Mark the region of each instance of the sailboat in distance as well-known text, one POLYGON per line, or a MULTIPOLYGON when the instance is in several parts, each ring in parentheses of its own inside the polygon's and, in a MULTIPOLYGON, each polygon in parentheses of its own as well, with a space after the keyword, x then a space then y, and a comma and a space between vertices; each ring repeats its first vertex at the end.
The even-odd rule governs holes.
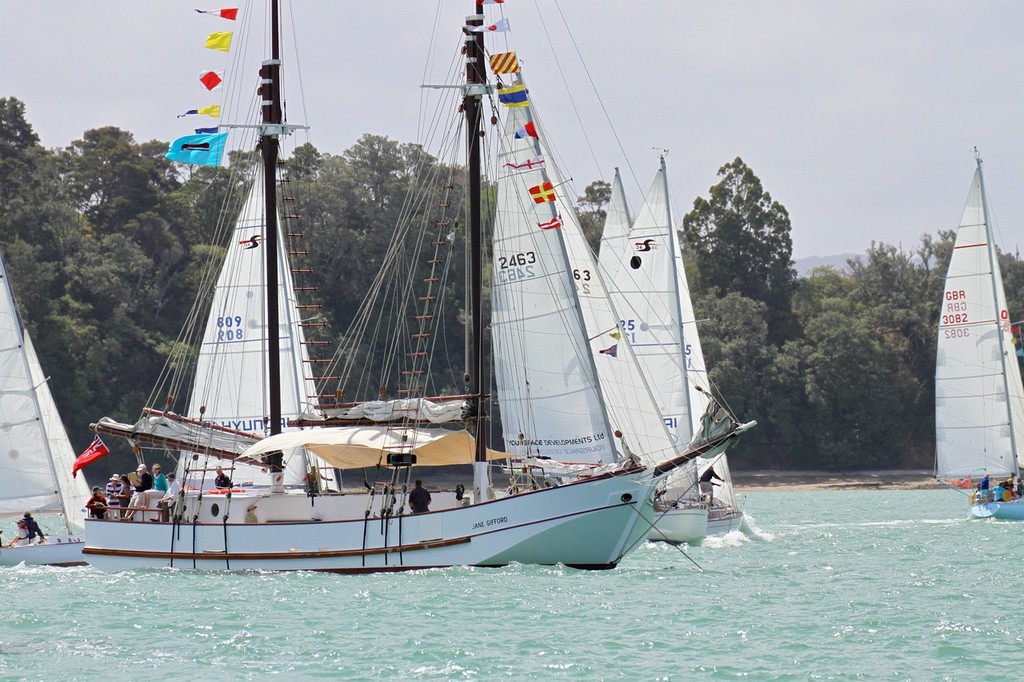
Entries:
POLYGON ((0 418, 5 426, 0 431, 0 518, 20 517, 25 513, 60 513, 66 533, 47 533, 45 543, 7 547, 10 537, 0 544, 0 565, 34 564, 51 565, 78 565, 86 563, 82 555, 83 537, 75 532, 83 527, 84 507, 90 493, 84 477, 72 477, 75 455, 57 410, 32 342, 20 319, 4 264, 0 258, 0 397, 0 418))
MULTIPOLYGON (((390 360, 382 369, 375 353, 364 362, 353 361, 354 353, 340 353, 337 385, 319 395, 350 396, 357 389, 369 394, 365 402, 320 404, 317 416, 292 422, 301 430, 282 431, 280 406, 271 401, 268 411, 271 434, 252 445, 231 441, 232 432, 196 420, 195 441, 174 446, 265 465, 273 476, 271 488, 230 490, 221 496, 182 490, 169 521, 143 524, 87 520, 85 554, 97 568, 177 567, 210 570, 313 570, 349 573, 393 571, 457 565, 498 566, 510 563, 560 564, 589 569, 613 568, 643 540, 651 521, 651 497, 659 480, 690 460, 729 445, 744 430, 742 425, 708 437, 697 447, 666 453, 653 465, 623 454, 575 481, 553 486, 512 486, 495 478, 494 463, 507 460, 510 454, 488 447, 489 377, 485 339, 483 141, 507 150, 518 131, 505 126, 484 130, 485 106, 496 92, 486 73, 484 5, 473 3, 476 11, 462 28, 465 78, 441 91, 440 109, 449 115, 452 132, 439 145, 453 155, 464 141, 466 154, 466 201, 452 200, 456 185, 447 175, 460 165, 423 158, 419 169, 427 181, 442 176, 443 198, 432 203, 411 195, 405 205, 412 208, 395 229, 385 265, 367 297, 362 315, 378 321, 377 303, 406 306, 406 325, 396 324, 398 340, 380 356, 390 360), (446 258, 461 235, 468 244, 471 301, 466 314, 472 343, 462 395, 433 396, 426 391, 434 380, 430 359, 443 350, 435 345, 447 273, 446 258), (373 478, 360 490, 337 494, 290 489, 283 485, 284 451, 303 449, 339 469, 371 468, 373 478), (460 465, 465 484, 432 492, 428 511, 412 498, 412 481, 429 467, 460 465), (397 243, 415 240, 417 245, 404 251, 397 243)), ((277 0, 271 0, 272 52, 262 71, 264 103, 259 146, 263 162, 266 252, 276 228, 275 183, 279 140, 288 130, 280 103, 277 0)), ((515 274, 571 278, 546 251, 515 251, 515 274)), ((370 340, 383 326, 356 319, 347 338, 370 340)), ((269 377, 280 377, 279 354, 271 332, 266 357, 269 377)), ((532 188, 519 202, 504 196, 499 182, 497 206, 537 206, 532 188)), ((587 340, 564 331, 551 338, 552 343, 587 347, 587 340)), ((582 435, 551 436, 555 446, 578 445, 582 435)), ((149 435, 142 442, 167 447, 171 441, 149 435)), ((425 196, 437 199, 436 180, 425 196)), ((594 382, 583 376, 573 383, 583 386, 594 382)), ((124 434, 133 439, 133 425, 125 425, 124 434)), ((529 305, 528 300, 509 301, 509 306, 529 305)), ((589 397, 601 408, 599 392, 589 397)), ((577 363, 569 371, 586 371, 577 363)), ((277 289, 268 283, 268 297, 277 289)))
MULTIPOLYGON (((640 367, 658 401, 658 408, 675 443, 686 444, 711 425, 734 420, 727 410, 711 397, 697 326, 673 218, 668 185, 666 163, 662 155, 658 171, 635 221, 630 216, 620 175, 616 169, 600 251, 601 268, 610 283, 609 294, 621 317, 621 332, 632 344, 640 367)), ((707 534, 725 533, 740 527, 743 516, 735 504, 725 451, 710 460, 700 459, 676 470, 662 483, 655 498, 656 523, 648 538, 678 543, 699 541, 707 534), (718 478, 701 483, 702 473, 713 471, 718 478)))
POLYGON ((936 478, 943 484, 970 495, 970 515, 975 518, 1024 520, 1024 500, 1019 491, 1020 470, 1024 463, 1024 394, 1009 313, 991 227, 981 157, 976 156, 976 169, 956 238, 945 281, 938 326, 935 389, 936 431, 936 478), (975 492, 975 481, 982 484, 975 492))

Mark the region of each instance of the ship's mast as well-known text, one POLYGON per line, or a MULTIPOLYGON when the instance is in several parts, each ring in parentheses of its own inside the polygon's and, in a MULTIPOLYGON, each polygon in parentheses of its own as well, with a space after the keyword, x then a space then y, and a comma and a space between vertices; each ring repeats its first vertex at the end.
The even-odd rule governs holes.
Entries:
MULTIPOLYGON (((474 470, 474 484, 479 502, 489 498, 489 472, 487 460, 487 435, 484 393, 485 379, 484 375, 483 314, 482 258, 483 252, 481 189, 481 134, 482 94, 486 81, 483 32, 468 32, 465 39, 466 77, 467 84, 464 105, 467 127, 469 207, 470 269, 472 343, 471 392, 476 394, 475 427, 476 448, 474 470)), ((483 4, 476 4, 476 13, 467 17, 467 25, 480 27, 483 23, 483 4)))
MULTIPOLYGON (((277 195, 276 178, 280 144, 279 139, 283 131, 283 108, 281 102, 280 73, 280 33, 278 0, 270 0, 271 38, 271 58, 264 61, 260 71, 260 86, 262 122, 259 144, 263 165, 264 177, 266 286, 266 311, 268 362, 268 404, 269 435, 280 434, 282 422, 279 311, 277 195)), ((268 459, 268 465, 272 473, 283 471, 283 455, 279 453, 268 459)))

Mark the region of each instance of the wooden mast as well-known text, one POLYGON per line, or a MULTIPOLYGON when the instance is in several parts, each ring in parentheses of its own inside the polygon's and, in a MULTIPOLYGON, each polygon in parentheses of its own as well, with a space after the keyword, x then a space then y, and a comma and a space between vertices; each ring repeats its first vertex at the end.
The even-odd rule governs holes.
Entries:
MULTIPOLYGON (((477 395, 474 418, 476 445, 474 478, 479 501, 489 498, 489 479, 487 468, 487 434, 485 401, 484 352, 483 335, 484 331, 483 308, 482 264, 483 246, 481 192, 481 97, 486 81, 483 32, 467 32, 465 47, 467 84, 464 107, 467 124, 467 146, 468 156, 470 265, 472 339, 471 392, 477 395)), ((481 26, 483 22, 483 5, 477 2, 475 14, 467 17, 468 26, 481 26)))
MULTIPOLYGON (((259 146, 263 163, 265 212, 266 312, 268 360, 268 404, 269 435, 279 434, 282 429, 279 311, 278 244, 278 221, 276 175, 280 144, 279 139, 283 131, 283 118, 280 82, 280 33, 278 0, 270 0, 271 38, 271 58, 263 62, 260 72, 260 85, 262 124, 259 146)), ((284 471, 282 453, 276 453, 266 461, 272 473, 284 471)))

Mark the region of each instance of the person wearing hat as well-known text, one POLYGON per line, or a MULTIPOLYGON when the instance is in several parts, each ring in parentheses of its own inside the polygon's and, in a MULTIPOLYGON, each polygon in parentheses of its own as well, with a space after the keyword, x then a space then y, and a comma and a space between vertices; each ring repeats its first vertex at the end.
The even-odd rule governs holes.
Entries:
POLYGON ((29 531, 26 522, 22 519, 17 520, 17 535, 5 546, 10 547, 15 547, 13 546, 28 544, 29 541, 28 536, 29 531))
POLYGON ((89 511, 91 518, 98 519, 104 519, 106 515, 107 505, 107 501, 100 486, 94 486, 92 489, 92 495, 87 502, 85 506, 89 511))
POLYGON ((115 519, 119 518, 119 509, 121 505, 120 497, 121 487, 121 477, 117 474, 113 474, 110 478, 105 487, 105 494, 107 501, 107 506, 110 514, 109 518, 115 519))
POLYGON ((134 486, 134 493, 130 501, 130 510, 123 516, 127 520, 133 519, 136 508, 147 506, 145 492, 153 488, 153 476, 147 471, 147 467, 143 464, 139 464, 136 471, 138 481, 134 486))

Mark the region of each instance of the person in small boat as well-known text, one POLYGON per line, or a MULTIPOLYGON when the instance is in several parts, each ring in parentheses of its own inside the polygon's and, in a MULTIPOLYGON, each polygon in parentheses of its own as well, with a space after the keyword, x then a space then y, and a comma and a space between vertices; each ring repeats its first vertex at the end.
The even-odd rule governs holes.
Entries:
POLYGON ((429 505, 431 502, 431 495, 426 489, 422 487, 422 481, 418 478, 415 482, 413 490, 409 494, 409 502, 411 510, 415 514, 423 513, 429 511, 429 505))
POLYGON ((1000 502, 1004 501, 1004 489, 1001 483, 997 483, 991 490, 991 496, 988 501, 993 501, 1000 502))
POLYGON ((23 520, 28 528, 28 537, 29 541, 34 541, 38 544, 46 543, 46 538, 44 534, 30 512, 26 511, 23 516, 23 520))
POLYGON ((712 466, 709 466, 700 477, 699 482, 699 489, 702 494, 707 494, 709 503, 713 502, 713 480, 724 481, 724 479, 719 476, 712 466))
POLYGON ((89 510, 90 517, 96 519, 103 519, 106 517, 107 505, 107 501, 102 489, 98 486, 92 487, 92 495, 86 503, 85 507, 89 510))
POLYGON ((17 523, 17 532, 15 536, 6 546, 11 547, 29 544, 29 531, 24 519, 19 519, 17 523))
POLYGON ((978 492, 979 491, 978 499, 982 502, 986 502, 990 501, 990 480, 987 472, 985 472, 979 484, 978 492))
POLYGON ((1015 488, 1015 494, 1018 499, 1024 497, 1024 478, 1018 478, 1015 488))
POLYGON ((233 485, 230 477, 226 474, 221 466, 217 466, 216 469, 216 475, 214 481, 215 488, 229 488, 233 485))

